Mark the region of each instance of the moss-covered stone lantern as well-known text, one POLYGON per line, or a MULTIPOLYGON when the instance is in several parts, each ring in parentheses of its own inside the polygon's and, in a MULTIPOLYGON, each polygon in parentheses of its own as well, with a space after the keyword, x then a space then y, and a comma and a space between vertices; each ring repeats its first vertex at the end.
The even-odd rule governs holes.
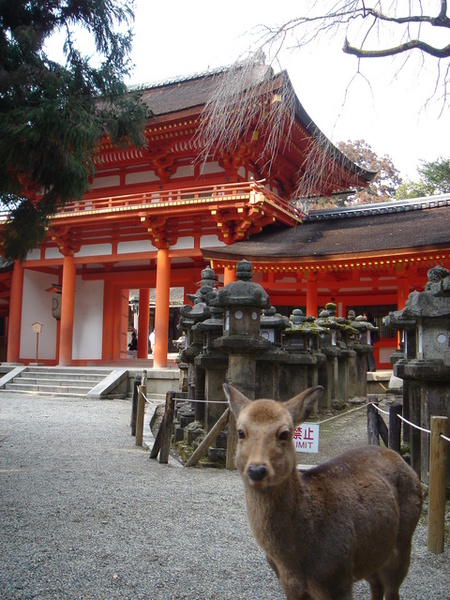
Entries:
MULTIPOLYGON (((404 380, 403 392, 404 396, 404 412, 409 413, 411 420, 426 429, 430 429, 430 416, 447 416, 450 420, 450 271, 442 266, 438 266, 428 271, 428 282, 423 292, 414 291, 409 296, 403 309, 389 314, 385 319, 385 324, 406 330, 404 357, 394 364, 394 374, 404 380), (413 329, 411 323, 416 323, 413 329)), ((429 472, 429 435, 425 433, 417 434, 412 429, 410 438, 412 464, 416 470, 420 470, 422 482, 428 483, 429 472)), ((450 461, 447 461, 447 490, 450 490, 450 461)))
MULTIPOLYGON (((224 309, 224 322, 223 335, 214 341, 214 347, 228 354, 228 381, 237 388, 249 398, 255 398, 256 359, 259 355, 269 349, 273 344, 260 336, 260 326, 261 310, 270 307, 268 295, 260 285, 250 282, 253 276, 251 263, 243 259, 236 267, 236 280, 218 291, 216 298, 211 300, 211 306, 216 306, 224 309)), ((227 456, 227 468, 234 468, 234 458, 236 443, 234 418, 231 414, 229 422, 227 456)))

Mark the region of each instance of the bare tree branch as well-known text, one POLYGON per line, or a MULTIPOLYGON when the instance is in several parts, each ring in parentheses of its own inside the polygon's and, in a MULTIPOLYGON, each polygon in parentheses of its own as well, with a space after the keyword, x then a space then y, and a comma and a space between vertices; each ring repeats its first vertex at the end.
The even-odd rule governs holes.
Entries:
POLYGON ((418 49, 437 58, 446 58, 450 57, 450 44, 443 48, 439 49, 419 40, 411 40, 403 44, 381 50, 366 50, 359 48, 350 45, 346 38, 343 48, 343 51, 348 54, 354 55, 360 58, 376 58, 392 56, 415 49, 418 49))
MULTIPOLYGON (((436 14, 426 14, 421 0, 406 2, 402 0, 336 0, 328 4, 323 1, 312 0, 305 8, 299 8, 300 15, 275 27, 265 27, 261 29, 260 47, 271 51, 270 56, 276 55, 289 39, 294 41, 294 46, 300 48, 320 39, 329 41, 331 35, 343 34, 344 40, 343 51, 360 59, 391 57, 416 51, 421 52, 423 56, 428 56, 441 60, 450 58, 450 21, 448 0, 441 0, 436 7, 436 14), (395 42, 386 43, 385 33, 397 36, 395 42), (431 27, 435 32, 431 38, 431 27), (435 33, 440 33, 438 38, 435 33)), ((446 92, 449 85, 448 76, 444 69, 440 69, 438 62, 437 89, 439 94, 443 89, 443 101, 446 102, 446 92)), ((427 3, 425 7, 432 7, 432 3, 427 3)))

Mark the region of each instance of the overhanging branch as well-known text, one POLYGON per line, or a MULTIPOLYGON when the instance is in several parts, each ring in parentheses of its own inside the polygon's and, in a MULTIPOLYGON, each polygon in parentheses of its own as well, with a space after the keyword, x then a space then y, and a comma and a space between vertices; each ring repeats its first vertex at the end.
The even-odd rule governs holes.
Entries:
POLYGON ((344 53, 355 55, 359 58, 376 58, 392 56, 415 49, 419 49, 419 50, 437 58, 446 58, 450 57, 450 45, 448 45, 443 48, 436 48, 426 43, 419 40, 411 40, 397 46, 380 50, 366 50, 350 45, 346 38, 343 48, 344 53))

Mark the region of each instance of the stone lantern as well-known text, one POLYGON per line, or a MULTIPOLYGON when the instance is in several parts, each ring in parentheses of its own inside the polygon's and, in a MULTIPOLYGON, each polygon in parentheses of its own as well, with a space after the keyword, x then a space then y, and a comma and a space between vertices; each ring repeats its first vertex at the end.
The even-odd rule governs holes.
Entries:
POLYGON ((351 337, 350 343, 352 348, 356 353, 356 371, 354 380, 354 394, 361 396, 367 396, 367 382, 368 360, 368 355, 374 351, 371 341, 373 332, 379 329, 373 325, 365 317, 360 315, 350 322, 350 326, 358 333, 351 337))
POLYGON ((309 387, 317 385, 318 381, 318 367, 319 359, 325 360, 325 356, 318 352, 318 336, 326 330, 316 325, 313 318, 305 317, 299 308, 293 310, 289 320, 290 326, 283 331, 283 347, 288 354, 289 358, 281 367, 284 374, 280 379, 281 397, 288 398, 309 387))
POLYGON ((286 327, 289 327, 289 320, 280 314, 276 312, 276 308, 272 306, 264 310, 260 320, 260 335, 280 348, 282 344, 282 334, 286 327))
POLYGON ((309 352, 311 349, 311 328, 304 326, 305 322, 305 318, 301 309, 295 308, 292 313, 289 320, 290 326, 283 331, 283 347, 289 352, 309 352))
POLYGON ((332 307, 336 306, 332 303, 328 303, 328 308, 321 311, 315 322, 317 326, 321 327, 323 331, 320 335, 320 350, 326 357, 325 363, 319 366, 319 384, 323 386, 325 390, 323 401, 327 409, 331 409, 331 401, 338 397, 338 388, 339 366, 338 359, 341 354, 342 350, 338 343, 340 327, 336 321, 332 307))
MULTIPOLYGON (((411 419, 425 429, 430 429, 430 416, 446 416, 450 419, 450 271, 439 265, 428 272, 428 282, 423 292, 412 291, 403 309, 389 314, 384 321, 391 325, 401 326, 406 324, 406 344, 404 350, 404 357, 394 364, 394 374, 409 383, 404 388, 404 406, 408 406, 411 419), (411 321, 415 322, 415 328, 411 329, 411 321), (411 343, 414 334, 415 341, 411 343), (420 416, 420 423, 416 422, 420 416)), ((428 483, 429 472, 429 436, 425 433, 420 433, 420 469, 422 482, 428 483)), ((417 433, 411 445, 412 453, 416 462, 419 437, 417 433)), ((450 461, 447 461, 447 488, 450 489, 450 461)))
MULTIPOLYGON (((202 278, 199 289, 193 294, 188 294, 188 298, 193 302, 193 306, 187 305, 182 306, 180 310, 180 319, 178 328, 186 333, 186 342, 185 347, 180 354, 180 363, 184 363, 188 365, 187 372, 188 386, 188 399, 204 401, 204 371, 199 366, 195 364, 195 358, 202 351, 203 345, 203 338, 201 333, 194 325, 209 318, 211 313, 208 301, 208 297, 215 289, 215 275, 213 269, 207 268, 201 271, 202 278)), ((203 404, 199 401, 195 406, 195 418, 199 420, 203 420, 203 404)))
MULTIPOLYGON (((272 343, 260 337, 260 322, 261 310, 270 307, 268 295, 260 285, 251 282, 252 274, 252 264, 244 259, 236 265, 236 280, 218 291, 216 298, 211 300, 211 306, 221 307, 224 311, 224 319, 223 335, 214 341, 214 347, 228 354, 228 381, 237 388, 249 398, 255 398, 256 361, 258 356, 270 348, 272 343)), ((227 468, 234 468, 234 458, 236 446, 235 418, 230 413, 228 432, 227 457, 227 468)))
POLYGON ((269 299, 268 295, 261 286, 250 281, 253 276, 251 263, 244 259, 236 265, 236 281, 232 282, 219 291, 217 297, 213 300, 213 305, 222 307, 224 310, 224 322, 223 337, 244 336, 260 336, 260 329, 261 309, 270 307, 269 299))
POLYGON ((286 383, 283 371, 283 366, 289 357, 287 353, 282 347, 282 333, 289 325, 289 320, 284 316, 276 312, 275 307, 270 306, 269 308, 263 309, 260 324, 260 336, 264 339, 270 342, 270 347, 263 353, 258 355, 257 361, 256 394, 259 397, 266 397, 276 399, 283 399, 285 395, 283 393, 283 388, 286 387, 286 383))
MULTIPOLYGON (((226 355, 215 348, 215 340, 221 336, 223 332, 223 309, 216 306, 210 306, 211 316, 207 319, 196 324, 192 327, 203 335, 203 348, 200 354, 195 357, 195 364, 204 370, 205 375, 204 398, 206 402, 204 414, 205 429, 207 433, 220 417, 224 410, 224 405, 216 403, 222 400, 225 404, 226 400, 223 390, 222 385, 225 380, 228 363, 228 359, 226 355)), ((214 298, 218 292, 210 296, 214 298)))

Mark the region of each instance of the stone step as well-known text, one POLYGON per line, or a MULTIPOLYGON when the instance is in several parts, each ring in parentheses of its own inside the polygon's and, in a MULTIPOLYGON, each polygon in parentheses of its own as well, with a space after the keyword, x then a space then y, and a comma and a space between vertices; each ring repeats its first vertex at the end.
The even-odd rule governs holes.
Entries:
POLYGON ((76 378, 76 379, 69 377, 64 378, 55 376, 51 378, 41 377, 39 374, 33 377, 28 375, 15 378, 14 381, 19 384, 33 385, 76 386, 88 387, 90 389, 99 383, 103 378, 99 379, 87 378, 76 378))
POLYGON ((92 389, 92 386, 78 386, 72 385, 68 386, 52 385, 43 385, 27 384, 12 382, 5 385, 6 390, 11 392, 32 393, 40 393, 52 395, 61 395, 84 396, 92 389))
POLYGON ((101 381, 109 372, 95 373, 83 371, 78 372, 64 371, 44 371, 32 369, 26 369, 19 374, 19 377, 47 379, 53 379, 58 378, 75 380, 80 379, 87 379, 97 381, 101 381))
POLYGON ((23 370, 10 380, 5 383, 3 389, 12 392, 18 392, 28 394, 39 394, 84 397, 94 388, 100 384, 111 373, 111 369, 93 368, 74 368, 35 366, 31 365, 23 370))

